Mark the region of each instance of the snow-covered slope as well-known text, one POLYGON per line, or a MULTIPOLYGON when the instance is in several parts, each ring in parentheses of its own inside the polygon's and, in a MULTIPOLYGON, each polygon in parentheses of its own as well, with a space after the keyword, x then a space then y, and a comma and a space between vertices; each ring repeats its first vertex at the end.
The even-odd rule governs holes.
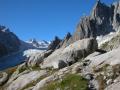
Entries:
POLYGON ((50 42, 43 40, 38 41, 35 39, 31 39, 28 41, 25 42, 32 46, 39 49, 47 49, 49 44, 50 44, 50 42))

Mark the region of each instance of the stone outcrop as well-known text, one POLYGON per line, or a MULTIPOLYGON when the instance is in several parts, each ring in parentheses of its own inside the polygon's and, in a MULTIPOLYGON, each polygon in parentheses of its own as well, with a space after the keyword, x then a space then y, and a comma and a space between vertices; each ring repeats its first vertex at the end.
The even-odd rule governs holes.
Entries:
POLYGON ((9 31, 9 29, 3 26, 0 26, 0 57, 1 57, 10 53, 15 52, 19 50, 20 42, 20 41, 17 36, 13 33, 9 31))
POLYGON ((52 54, 47 57, 41 65, 41 68, 47 68, 49 67, 58 68, 60 69, 62 64, 64 65, 62 66, 70 65, 76 62, 80 59, 87 56, 89 54, 93 52, 97 49, 97 41, 94 39, 86 38, 88 39, 85 39, 77 41, 74 43, 65 48, 62 48, 55 50, 52 54), (61 65, 59 64, 60 62, 61 64, 61 65))
POLYGON ((28 58, 27 65, 31 67, 38 66, 39 66, 39 64, 43 62, 43 60, 49 56, 53 51, 52 50, 48 50, 50 51, 46 51, 41 53, 36 53, 32 55, 29 57, 28 58))
POLYGON ((64 48, 68 46, 69 45, 68 41, 72 36, 70 32, 68 32, 64 39, 63 39, 59 45, 60 48, 64 48))
POLYGON ((59 46, 59 45, 62 40, 60 39, 56 36, 55 37, 55 38, 48 47, 48 50, 54 50, 60 47, 59 46))
POLYGON ((120 45, 120 33, 119 33, 114 36, 109 40, 100 45, 100 47, 99 48, 106 51, 110 51, 119 47, 120 45))

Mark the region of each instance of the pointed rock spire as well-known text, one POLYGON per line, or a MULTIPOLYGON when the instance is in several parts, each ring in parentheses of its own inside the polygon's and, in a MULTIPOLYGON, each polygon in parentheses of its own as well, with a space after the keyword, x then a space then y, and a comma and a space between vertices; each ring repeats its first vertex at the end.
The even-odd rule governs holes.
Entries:
POLYGON ((54 39, 48 47, 48 50, 55 50, 58 46, 60 44, 61 40, 58 36, 54 36, 56 37, 54 39))

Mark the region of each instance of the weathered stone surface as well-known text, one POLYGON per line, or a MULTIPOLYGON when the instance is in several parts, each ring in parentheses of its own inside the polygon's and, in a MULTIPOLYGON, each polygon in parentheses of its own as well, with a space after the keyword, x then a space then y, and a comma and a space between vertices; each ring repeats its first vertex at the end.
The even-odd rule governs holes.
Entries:
POLYGON ((120 82, 116 83, 114 83, 111 85, 105 88, 105 90, 120 90, 120 82))
POLYGON ((95 39, 91 39, 87 38, 87 39, 80 40, 70 45, 64 49, 65 48, 61 48, 55 51, 49 56, 47 57, 41 65, 41 68, 45 68, 49 67, 60 68, 59 65, 59 61, 61 61, 67 63, 69 65, 73 64, 74 63, 78 60, 84 57, 93 52, 97 49, 97 43, 95 39))
POLYGON ((46 51, 41 53, 36 53, 32 55, 28 58, 27 65, 32 67, 36 66, 40 66, 38 65, 43 62, 43 60, 49 56, 53 51, 52 50, 48 50, 50 51, 46 51))
POLYGON ((83 18, 82 18, 80 22, 77 26, 77 29, 73 35, 71 40, 73 40, 73 42, 78 41, 76 40, 80 40, 84 38, 96 37, 96 35, 97 31, 96 33, 95 21, 91 19, 89 18, 91 17, 85 17, 83 18))
POLYGON ((92 80, 93 79, 93 75, 89 73, 85 75, 85 78, 88 80, 92 80))
POLYGON ((106 51, 110 51, 119 47, 120 45, 120 33, 117 33, 114 37, 102 44, 101 45, 99 48, 106 51))
POLYGON ((118 30, 120 25, 120 1, 113 3, 111 7, 112 8, 113 16, 113 28, 116 30, 118 30))
POLYGON ((22 89, 29 84, 34 81, 35 81, 41 77, 45 75, 46 75, 46 71, 42 70, 40 71, 33 71, 29 73, 22 75, 15 80, 8 86, 6 90, 21 90, 22 89))
POLYGON ((113 65, 120 64, 120 59, 119 61, 120 57, 120 54, 119 56, 120 50, 120 48, 116 48, 118 49, 115 49, 111 51, 104 54, 99 55, 91 57, 89 56, 85 58, 88 59, 92 62, 91 63, 90 65, 92 66, 96 66, 100 65, 105 64, 113 65))

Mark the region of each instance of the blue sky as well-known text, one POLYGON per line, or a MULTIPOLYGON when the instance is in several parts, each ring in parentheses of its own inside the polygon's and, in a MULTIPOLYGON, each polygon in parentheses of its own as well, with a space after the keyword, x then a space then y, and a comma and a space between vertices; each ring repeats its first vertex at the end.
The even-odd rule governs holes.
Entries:
MULTIPOLYGON (((52 40, 56 35, 60 37, 61 38, 63 38, 66 33, 69 32, 73 33, 75 31, 77 23, 79 22, 81 17, 85 15, 89 15, 96 1, 97 0, 0 0, 0 25, 4 25, 10 28, 10 30, 16 34, 19 38, 23 40, 27 40, 31 38, 36 38, 39 40, 52 40)), ((114 1, 118 1, 116 0, 102 0, 100 1, 107 3, 105 4, 110 4, 114 1)))

